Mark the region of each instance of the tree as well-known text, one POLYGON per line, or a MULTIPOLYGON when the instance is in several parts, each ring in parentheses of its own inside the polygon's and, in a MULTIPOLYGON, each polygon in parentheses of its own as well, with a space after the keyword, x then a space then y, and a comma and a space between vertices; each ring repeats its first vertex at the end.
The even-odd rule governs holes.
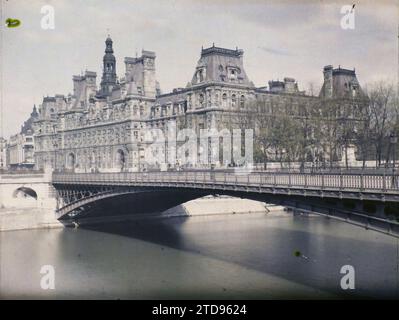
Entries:
POLYGON ((397 93, 392 83, 385 81, 379 81, 381 82, 374 83, 369 86, 366 91, 369 98, 369 102, 367 108, 364 113, 366 117, 367 126, 365 129, 369 129, 369 136, 366 131, 361 132, 364 136, 360 138, 365 142, 367 137, 374 147, 376 166, 381 166, 384 156, 384 148, 387 153, 385 160, 388 161, 390 151, 389 148, 388 138, 391 131, 398 127, 398 114, 397 93))

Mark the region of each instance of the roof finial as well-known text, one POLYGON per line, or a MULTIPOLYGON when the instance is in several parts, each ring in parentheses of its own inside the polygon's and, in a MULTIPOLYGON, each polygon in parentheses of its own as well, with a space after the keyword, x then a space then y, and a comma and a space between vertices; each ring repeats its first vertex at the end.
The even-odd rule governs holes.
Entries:
POLYGON ((215 47, 215 43, 213 41, 213 47, 215 47))

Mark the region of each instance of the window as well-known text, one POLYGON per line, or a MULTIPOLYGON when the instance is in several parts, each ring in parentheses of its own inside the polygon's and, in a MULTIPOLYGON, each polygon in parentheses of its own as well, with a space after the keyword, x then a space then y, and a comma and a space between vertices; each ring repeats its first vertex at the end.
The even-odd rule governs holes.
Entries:
POLYGON ((204 100, 204 96, 205 95, 201 94, 199 96, 199 101, 200 107, 203 107, 204 100))
POLYGON ((240 107, 243 108, 245 107, 245 96, 243 95, 241 95, 240 100, 240 107))
POLYGON ((232 96, 232 106, 233 108, 236 107, 236 103, 237 101, 236 96, 234 93, 232 96))
POLYGON ((230 74, 230 79, 232 80, 236 80, 237 78, 237 70, 233 69, 231 69, 230 74))
POLYGON ((198 82, 202 82, 204 80, 204 76, 202 68, 201 70, 198 70, 197 75, 197 80, 198 82))
POLYGON ((227 94, 225 93, 223 93, 222 98, 222 106, 225 107, 227 106, 227 94))

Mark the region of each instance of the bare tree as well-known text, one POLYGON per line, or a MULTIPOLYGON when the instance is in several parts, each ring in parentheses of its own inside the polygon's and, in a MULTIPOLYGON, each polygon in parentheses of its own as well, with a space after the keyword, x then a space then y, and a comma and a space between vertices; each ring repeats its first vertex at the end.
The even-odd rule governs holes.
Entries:
MULTIPOLYGON (((367 93, 369 100, 368 108, 365 113, 368 118, 367 121, 369 124, 369 130, 372 135, 370 141, 374 146, 376 165, 381 166, 383 159, 384 148, 387 144, 387 140, 391 131, 397 126, 398 114, 397 95, 393 84, 386 81, 381 81, 370 85, 367 89, 367 93)), ((389 154, 390 152, 388 143, 388 149, 384 150, 388 153, 384 159, 388 161, 389 154)))

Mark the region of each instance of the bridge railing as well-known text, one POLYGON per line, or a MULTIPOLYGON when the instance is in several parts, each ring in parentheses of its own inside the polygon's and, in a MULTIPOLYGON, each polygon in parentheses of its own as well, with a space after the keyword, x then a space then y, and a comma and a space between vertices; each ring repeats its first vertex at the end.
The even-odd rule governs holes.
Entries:
POLYGON ((210 171, 196 171, 159 172, 131 172, 109 173, 53 173, 53 183, 58 183, 81 184, 87 183, 96 184, 116 184, 114 185, 138 183, 143 184, 147 183, 180 184, 205 184, 263 186, 284 187, 296 188, 331 189, 368 190, 386 192, 399 192, 399 178, 397 175, 382 173, 363 173, 359 174, 343 173, 311 173, 289 172, 254 172, 246 174, 237 174, 233 172, 212 170, 210 171))

